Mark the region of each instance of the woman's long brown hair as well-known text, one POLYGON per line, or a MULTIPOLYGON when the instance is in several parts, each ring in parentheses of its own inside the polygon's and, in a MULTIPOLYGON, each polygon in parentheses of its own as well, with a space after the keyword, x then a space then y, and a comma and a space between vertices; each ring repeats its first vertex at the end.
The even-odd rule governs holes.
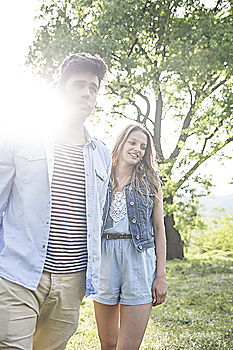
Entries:
POLYGON ((140 188, 144 187, 148 195, 151 190, 156 196, 159 187, 161 183, 159 177, 158 172, 155 167, 156 162, 155 151, 151 139, 150 135, 146 129, 139 125, 131 124, 124 128, 118 136, 112 151, 112 165, 111 176, 113 184, 113 193, 117 190, 118 184, 116 177, 116 168, 119 161, 122 150, 130 134, 134 131, 140 131, 147 136, 147 145, 144 156, 140 162, 136 164, 133 170, 130 185, 131 190, 132 186, 136 186, 137 191, 141 194, 140 188))

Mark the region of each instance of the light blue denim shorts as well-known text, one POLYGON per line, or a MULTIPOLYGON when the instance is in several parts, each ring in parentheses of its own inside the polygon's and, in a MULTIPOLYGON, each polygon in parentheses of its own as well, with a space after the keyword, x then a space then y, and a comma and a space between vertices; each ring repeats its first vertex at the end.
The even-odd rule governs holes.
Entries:
POLYGON ((133 243, 132 239, 115 239, 107 240, 106 238, 102 238, 102 256, 100 274, 100 281, 98 294, 92 296, 92 299, 98 302, 109 305, 114 305, 118 303, 126 305, 135 305, 146 304, 152 302, 152 284, 156 275, 156 257, 154 248, 150 248, 142 252, 137 251, 133 243))

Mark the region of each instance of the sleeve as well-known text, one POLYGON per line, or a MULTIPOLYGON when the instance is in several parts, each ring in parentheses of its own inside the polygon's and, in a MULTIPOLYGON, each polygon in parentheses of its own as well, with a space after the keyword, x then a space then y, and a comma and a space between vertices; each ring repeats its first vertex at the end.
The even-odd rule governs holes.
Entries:
POLYGON ((103 185, 104 190, 104 194, 102 198, 101 205, 101 214, 103 214, 104 205, 105 205, 107 189, 109 182, 111 171, 111 169, 112 163, 110 150, 106 147, 106 170, 107 176, 105 180, 104 181, 104 187, 103 185))
POLYGON ((7 206, 8 201, 12 186, 15 173, 15 165, 13 152, 11 148, 9 143, 5 140, 1 140, 0 143, 0 231, 1 231, 4 212, 7 206))

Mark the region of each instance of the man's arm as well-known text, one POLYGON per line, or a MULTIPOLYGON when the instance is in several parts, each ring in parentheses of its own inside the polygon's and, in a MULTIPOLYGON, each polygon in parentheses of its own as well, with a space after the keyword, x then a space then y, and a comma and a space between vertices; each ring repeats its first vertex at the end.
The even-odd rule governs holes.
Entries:
POLYGON ((0 143, 0 232, 1 230, 2 222, 3 218, 3 214, 7 206, 8 201, 11 190, 15 172, 15 166, 13 153, 9 142, 1 140, 0 143))
MULTIPOLYGON (((106 172, 107 176, 105 180, 104 179, 103 188, 104 190, 101 197, 100 206, 101 210, 101 214, 103 214, 104 205, 106 200, 107 187, 108 187, 111 171, 112 161, 111 157, 111 153, 109 149, 106 146, 105 152, 106 150, 106 161, 107 165, 106 168, 106 172)), ((102 215, 101 216, 102 218, 102 215)))

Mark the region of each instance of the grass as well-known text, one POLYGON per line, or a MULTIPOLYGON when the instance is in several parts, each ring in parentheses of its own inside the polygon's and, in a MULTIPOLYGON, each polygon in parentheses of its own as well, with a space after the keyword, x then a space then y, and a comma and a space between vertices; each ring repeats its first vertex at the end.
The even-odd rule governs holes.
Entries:
MULTIPOLYGON (((233 292, 232 283, 232 278, 233 266, 232 262, 233 254, 226 252, 218 252, 214 251, 200 255, 187 256, 183 261, 178 260, 168 261, 168 295, 166 303, 152 309, 151 317, 140 350, 146 350, 229 350, 233 348, 232 327, 233 292)), ((73 350, 100 349, 94 317, 92 301, 88 298, 83 301, 81 312, 79 328, 77 332, 71 339, 66 349, 73 350)))

